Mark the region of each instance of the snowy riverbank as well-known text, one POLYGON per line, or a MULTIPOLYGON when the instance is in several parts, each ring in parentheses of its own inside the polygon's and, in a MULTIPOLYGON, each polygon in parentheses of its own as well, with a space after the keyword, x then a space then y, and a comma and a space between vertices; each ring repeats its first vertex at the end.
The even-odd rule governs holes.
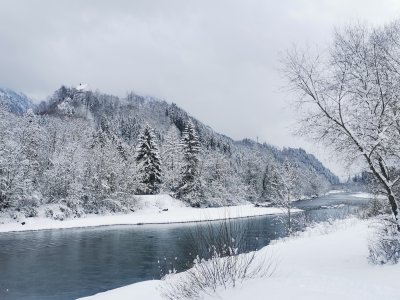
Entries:
MULTIPOLYGON (((237 206, 212 208, 194 208, 186 206, 184 203, 167 195, 156 195, 152 196, 140 196, 138 200, 138 210, 128 214, 121 214, 98 216, 100 215, 89 215, 81 218, 69 219, 61 221, 51 219, 43 217, 37 217, 21 219, 17 222, 11 219, 5 220, 0 220, 0 232, 26 231, 52 229, 59 229, 89 227, 117 225, 135 225, 198 222, 223 219, 228 218, 241 218, 273 214, 283 214, 282 209, 270 207, 256 207, 252 204, 241 205, 237 206)), ((301 210, 292 210, 294 212, 301 210)))
MULTIPOLYGON (((272 254, 278 263, 276 272, 270 277, 250 280, 235 288, 225 290, 221 289, 218 294, 218 299, 227 300, 251 299, 255 300, 268 298, 275 299, 295 299, 299 300, 322 299, 339 299, 343 300, 358 299, 368 300, 377 299, 399 299, 398 292, 398 279, 400 275, 400 266, 374 266, 367 262, 368 249, 367 244, 371 221, 362 221, 354 219, 337 221, 332 225, 320 224, 313 228, 301 233, 299 237, 285 239, 277 242, 260 250, 260 254, 272 254)), ((144 299, 161 300, 160 289, 163 281, 153 280, 135 284, 98 294, 90 297, 82 298, 86 300, 133 299, 139 300, 144 299)), ((209 296, 204 296, 205 300, 216 299, 209 296)))
POLYGON ((351 197, 359 198, 370 199, 386 199, 386 196, 382 195, 376 195, 369 193, 363 192, 360 192, 356 193, 350 194, 351 197))

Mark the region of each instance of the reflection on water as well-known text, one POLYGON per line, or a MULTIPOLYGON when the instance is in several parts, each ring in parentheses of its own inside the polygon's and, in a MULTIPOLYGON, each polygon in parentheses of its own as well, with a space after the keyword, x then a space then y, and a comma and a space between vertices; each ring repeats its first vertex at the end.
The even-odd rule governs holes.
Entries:
MULTIPOLYGON (((178 270, 184 269, 190 260, 190 246, 187 239, 187 231, 199 224, 176 224, 174 225, 118 226, 82 229, 51 230, 35 232, 0 234, 0 299, 72 299, 93 294, 136 282, 160 277, 159 265, 156 261, 165 259, 174 260, 178 270)), ((298 220, 296 227, 297 231, 304 226, 302 220, 313 221, 322 221, 332 218, 342 218, 357 211, 359 207, 366 204, 367 200, 353 198, 343 194, 335 194, 326 197, 296 202, 296 206, 305 210, 305 213, 295 215, 298 220)), ((273 216, 265 216, 248 219, 234 220, 241 223, 252 222, 247 238, 252 241, 257 240, 258 247, 266 246, 271 240, 286 235, 285 225, 281 218, 273 216)))

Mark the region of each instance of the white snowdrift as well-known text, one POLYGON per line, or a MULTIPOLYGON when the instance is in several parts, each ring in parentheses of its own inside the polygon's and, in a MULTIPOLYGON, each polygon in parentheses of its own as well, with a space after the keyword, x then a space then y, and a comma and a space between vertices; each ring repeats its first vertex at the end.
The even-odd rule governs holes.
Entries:
MULTIPOLYGON (((181 201, 175 199, 167 195, 152 195, 150 196, 138 196, 138 210, 134 212, 127 214, 106 215, 104 216, 92 215, 81 218, 69 219, 62 221, 55 220, 43 217, 26 218, 17 222, 13 220, 0 220, 0 232, 23 231, 50 229, 58 229, 88 227, 116 225, 135 225, 197 222, 224 219, 227 218, 240 218, 283 213, 282 209, 269 207, 255 207, 251 204, 227 207, 209 208, 196 208, 188 207, 181 201), (23 226, 21 222, 25 222, 23 226)), ((294 212, 301 210, 293 210, 294 212)))
MULTIPOLYGON (((261 254, 272 253, 278 262, 276 273, 271 277, 250 280, 235 288, 225 290, 221 289, 218 294, 218 299, 227 300, 235 300, 250 299, 254 300, 275 299, 317 300, 321 299, 330 300, 352 300, 356 299, 371 300, 381 299, 390 300, 399 299, 398 284, 398 279, 400 275, 400 266, 374 266, 367 263, 367 251, 368 221, 352 220, 337 221, 332 226, 320 225, 303 233, 297 238, 291 238, 279 241, 260 250, 261 254)), ((132 299, 139 300, 146 299, 161 300, 160 289, 162 282, 155 280, 134 284, 81 299, 90 300, 132 299)), ((203 300, 211 300, 215 297, 205 296, 203 300)))
POLYGON ((326 193, 327 195, 334 194, 338 194, 345 193, 345 191, 343 190, 331 190, 326 193))
POLYGON ((86 83, 81 84, 83 83, 80 84, 75 88, 79 91, 89 91, 90 89, 89 85, 86 83))
POLYGON ((385 196, 381 195, 375 195, 370 193, 362 192, 357 192, 359 193, 350 194, 349 196, 358 198, 369 199, 385 199, 385 196))

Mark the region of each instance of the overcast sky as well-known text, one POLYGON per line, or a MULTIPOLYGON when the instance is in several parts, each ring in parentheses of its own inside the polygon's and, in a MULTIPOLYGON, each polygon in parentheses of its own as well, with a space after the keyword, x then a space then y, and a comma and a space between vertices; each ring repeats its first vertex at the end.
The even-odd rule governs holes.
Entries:
POLYGON ((279 59, 283 52, 293 44, 324 46, 329 40, 334 26, 342 26, 357 21, 382 24, 400 16, 400 0, 271 0, 229 1, 207 0, 191 1, 113 0, 108 1, 0 0, 0 86, 23 92, 38 100, 44 99, 62 85, 75 86, 81 82, 88 83, 92 89, 121 96, 132 90, 139 94, 156 96, 178 104, 199 120, 209 125, 217 131, 236 139, 248 137, 279 146, 300 146, 315 154, 340 175, 345 176, 347 171, 322 150, 300 138, 292 136, 290 128, 294 126, 293 117, 294 113, 289 103, 289 95, 283 91, 284 83, 279 73, 279 59))

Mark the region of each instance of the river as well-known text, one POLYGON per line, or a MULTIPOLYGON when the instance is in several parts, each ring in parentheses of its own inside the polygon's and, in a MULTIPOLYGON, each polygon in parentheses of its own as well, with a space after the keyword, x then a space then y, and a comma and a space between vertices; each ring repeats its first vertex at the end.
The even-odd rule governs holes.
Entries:
MULTIPOLYGON (((168 225, 120 226, 99 227, 95 228, 46 230, 34 232, 0 233, 0 299, 6 300, 23 299, 35 300, 56 299, 75 299, 137 282, 161 277, 160 271, 164 266, 164 261, 172 262, 179 271, 185 269, 191 258, 187 236, 189 231, 199 228, 200 224, 172 224, 168 225)), ((303 209, 303 213, 296 214, 295 230, 304 229, 304 220, 318 222, 345 217, 356 212, 368 203, 368 199, 357 198, 345 193, 337 193, 309 200, 297 201, 294 206, 303 209)), ((243 224, 252 223, 246 238, 256 239, 258 248, 267 245, 271 240, 286 236, 287 232, 282 217, 272 216, 262 216, 253 218, 234 220, 243 224)))

